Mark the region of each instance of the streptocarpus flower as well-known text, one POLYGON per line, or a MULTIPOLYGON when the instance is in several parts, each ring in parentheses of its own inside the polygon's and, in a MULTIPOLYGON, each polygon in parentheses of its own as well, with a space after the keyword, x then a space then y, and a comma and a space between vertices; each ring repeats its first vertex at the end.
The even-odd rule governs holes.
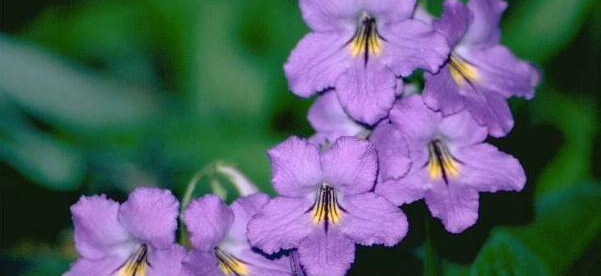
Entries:
POLYGON ((505 135, 512 129, 514 121, 506 99, 512 96, 524 97, 529 99, 534 96, 534 91, 539 81, 539 74, 533 66, 516 58, 507 48, 499 44, 500 36, 499 22, 502 14, 506 7, 506 2, 499 0, 471 0, 467 6, 457 0, 447 0, 444 4, 445 9, 442 17, 433 23, 435 29, 446 36, 452 47, 452 51, 446 64, 437 74, 425 74, 424 98, 427 105, 436 110, 440 110, 445 115, 456 113, 464 109, 470 112, 476 121, 481 125, 487 126, 491 136, 500 137, 505 135))
POLYGON ((477 124, 467 112, 461 112, 444 118, 440 112, 434 112, 425 105, 421 96, 411 96, 396 103, 390 114, 392 126, 386 122, 377 127, 372 138, 379 153, 397 151, 399 155, 389 154, 379 156, 381 163, 404 163, 407 157, 402 154, 407 146, 412 163, 410 170, 396 173, 389 170, 396 170, 394 166, 380 166, 383 175, 401 176, 381 179, 376 188, 376 192, 384 196, 397 205, 405 204, 424 198, 432 215, 441 219, 448 232, 460 233, 475 223, 478 217, 479 192, 520 191, 526 183, 525 174, 518 160, 507 154, 500 152, 493 146, 484 142, 487 136, 486 128, 477 124), (395 131, 402 134, 402 139, 389 139, 395 137, 395 131))
POLYGON ((184 213, 184 221, 190 234, 190 240, 193 247, 192 251, 184 260, 184 268, 190 275, 205 276, 288 276, 294 275, 292 271, 293 267, 288 257, 282 257, 278 259, 272 260, 252 250, 247 240, 246 233, 247 224, 250 219, 269 199, 265 194, 255 194, 237 199, 230 207, 224 204, 220 198, 214 195, 207 195, 192 202, 184 213))
POLYGON ((369 142, 352 137, 340 137, 330 148, 321 153, 316 146, 298 138, 292 137, 269 151, 273 176, 273 184, 278 196, 265 205, 257 215, 249 222, 248 235, 251 244, 269 254, 288 249, 298 248, 299 258, 308 275, 315 276, 331 276, 344 275, 353 261, 356 243, 369 246, 374 244, 395 245, 404 237, 407 231, 407 221, 405 215, 396 207, 385 199, 372 192, 376 177, 377 165, 375 150, 369 142))
POLYGON ((334 87, 342 105, 351 117, 364 123, 373 124, 387 115, 395 100, 395 92, 400 90, 396 77, 410 75, 415 69, 420 68, 433 72, 437 71, 448 55, 448 46, 444 38, 433 30, 431 26, 421 21, 412 19, 416 0, 300 0, 300 7, 305 21, 312 31, 302 39, 293 51, 284 67, 290 88, 296 94, 303 97, 309 97, 320 91, 334 87))
POLYGON ((103 195, 99 196, 83 197, 71 208, 74 225, 75 246, 80 257, 64 276, 174 276, 183 275, 181 269, 181 263, 186 251, 180 246, 175 244, 175 232, 177 227, 178 201, 169 191, 156 188, 141 187, 133 191, 126 202, 120 205, 103 195))

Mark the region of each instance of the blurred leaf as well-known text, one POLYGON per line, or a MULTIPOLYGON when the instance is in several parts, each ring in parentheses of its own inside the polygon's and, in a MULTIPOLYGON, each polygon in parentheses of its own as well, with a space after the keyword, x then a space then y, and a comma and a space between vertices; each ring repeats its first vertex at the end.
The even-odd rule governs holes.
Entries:
POLYGON ((476 259, 472 268, 472 275, 562 275, 569 267, 585 250, 590 242, 601 233, 601 204, 601 187, 598 183, 594 184, 589 183, 560 190, 547 194, 536 203, 536 218, 534 223, 525 227, 505 228, 494 231, 476 259))
POLYGON ((562 49, 568 45, 578 32, 585 21, 589 11, 597 0, 529 0, 527 1, 521 1, 513 8, 514 12, 508 17, 504 19, 503 36, 504 41, 516 54, 522 58, 540 63, 544 63, 562 49))
POLYGON ((515 239, 511 234, 501 231, 493 232, 491 237, 487 242, 478 256, 471 270, 471 275, 514 275, 518 276, 522 275, 527 276, 533 275, 542 276, 547 276, 552 275, 545 266, 543 262, 531 251, 523 245, 520 241, 515 239))
POLYGON ((0 89, 8 95, 14 101, 43 121, 75 131, 105 131, 128 130, 132 127, 148 121, 156 112, 158 107, 155 99, 147 92, 105 79, 81 68, 77 68, 39 50, 4 36, 0 36, 0 68, 10 68, 10 70, 0 70, 0 89))
POLYGON ((11 107, 4 102, 0 103, 2 122, 0 122, 0 159, 9 164, 27 178, 33 182, 54 190, 74 190, 81 184, 86 170, 84 160, 77 150, 49 135, 38 132, 28 124, 14 112, 11 112, 11 107))
POLYGON ((553 125, 561 131, 564 137, 564 144, 559 150, 556 156, 547 166, 540 176, 536 189, 536 196, 538 197, 546 193, 568 186, 573 185, 592 176, 591 167, 595 137, 599 130, 600 124, 596 105, 592 99, 580 99, 566 96, 546 87, 542 87, 533 105, 533 118, 536 122, 553 125))

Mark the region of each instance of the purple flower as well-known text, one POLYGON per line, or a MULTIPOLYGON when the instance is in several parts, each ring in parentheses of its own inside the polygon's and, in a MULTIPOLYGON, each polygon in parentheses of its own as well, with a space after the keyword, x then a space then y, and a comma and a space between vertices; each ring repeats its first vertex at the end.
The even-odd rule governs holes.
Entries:
POLYGON ((504 1, 496 0, 471 0, 467 7, 458 0, 447 0, 444 4, 445 11, 442 17, 433 23, 436 30, 445 35, 453 48, 447 63, 437 74, 425 74, 424 100, 429 107, 440 111, 445 115, 453 114, 465 109, 470 112, 476 121, 481 125, 487 126, 489 134, 496 137, 501 137, 505 135, 512 129, 514 122, 506 99, 512 96, 524 97, 529 99, 533 97, 535 88, 539 81, 539 74, 533 66, 516 58, 507 48, 499 44, 500 36, 499 22, 502 14, 507 5, 504 1))
POLYGON ((357 137, 362 136, 367 136, 369 130, 359 123, 355 121, 346 114, 339 102, 335 93, 333 92, 328 92, 318 98, 308 111, 308 119, 311 125, 316 130, 316 134, 309 140, 317 144, 323 144, 332 143, 342 136, 353 136, 357 137))
POLYGON ((525 174, 518 160, 507 154, 500 152, 493 146, 483 142, 487 136, 486 128, 477 124, 467 112, 461 112, 444 118, 440 112, 434 112, 426 106, 420 96, 411 96, 396 103, 391 112, 390 117, 392 124, 382 123, 376 129, 372 138, 379 153, 395 152, 399 154, 378 155, 382 163, 406 163, 407 152, 412 161, 410 171, 403 167, 400 172, 395 172, 395 166, 380 166, 381 173, 391 177, 383 177, 376 187, 376 192, 384 196, 397 205, 405 204, 424 198, 432 215, 441 219, 448 232, 460 233, 475 223, 478 217, 478 204, 479 192, 520 191, 525 184, 526 179, 525 174))
POLYGON ((448 46, 443 37, 435 32, 430 25, 412 18, 416 0, 300 0, 300 7, 305 21, 312 31, 303 38, 292 52, 284 68, 291 90, 299 96, 308 97, 328 88, 335 88, 342 105, 352 118, 368 124, 373 124, 387 115, 395 100, 395 91, 401 90, 396 78, 400 76, 409 76, 416 68, 422 68, 433 72, 437 71, 448 55, 448 46))
POLYGON ((186 251, 180 246, 175 244, 175 232, 177 228, 178 202, 169 191, 160 189, 143 187, 135 189, 124 204, 120 204, 103 196, 82 197, 71 209, 74 225, 75 246, 80 257, 64 276, 173 276, 182 275, 181 263, 186 251))
POLYGON ((293 275, 291 262, 288 257, 282 257, 276 260, 272 260, 252 250, 247 240, 246 233, 247 224, 250 219, 269 199, 265 194, 255 194, 240 198, 229 206, 225 205, 221 199, 214 195, 208 195, 193 201, 184 213, 183 218, 190 235, 190 240, 194 249, 184 260, 184 266, 190 275, 205 276, 285 276, 293 275))
POLYGON ((272 200, 249 222, 248 235, 250 243, 269 254, 288 249, 298 248, 299 260, 309 276, 329 276, 344 275, 354 260, 355 243, 369 246, 374 244, 395 245, 404 237, 407 231, 407 220, 401 210, 383 198, 372 192, 376 177, 377 166, 375 150, 369 142, 352 137, 341 137, 328 149, 321 154, 316 146, 298 138, 292 137, 269 151, 273 175, 273 185, 279 196, 272 200))

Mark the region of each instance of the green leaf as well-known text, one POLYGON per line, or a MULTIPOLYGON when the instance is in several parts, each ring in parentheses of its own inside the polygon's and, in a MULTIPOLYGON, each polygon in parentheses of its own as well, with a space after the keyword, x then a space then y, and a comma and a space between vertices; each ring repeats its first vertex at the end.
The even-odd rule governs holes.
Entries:
POLYGON ((504 42, 520 57, 540 63, 544 63, 569 44, 585 21, 588 13, 597 0, 529 0, 527 1, 520 1, 518 5, 512 7, 514 11, 510 16, 504 19, 503 36, 504 42))
POLYGON ((597 184, 584 184, 553 192, 546 195, 539 200, 536 205, 536 219, 531 225, 520 227, 499 229, 493 232, 476 259, 471 271, 472 275, 562 275, 569 267, 586 249, 588 245, 595 237, 601 233, 601 204, 601 186, 597 184))
POLYGON ((0 99, 0 107, 2 111, 0 115, 3 121, 0 122, 0 160, 6 162, 28 179, 35 183, 40 184, 50 189, 57 190, 73 190, 79 187, 83 180, 86 169, 83 158, 79 152, 69 145, 47 134, 41 133, 36 130, 27 123, 4 101, 0 99))
POLYGON ((0 35, 0 68, 10 68, 0 71, 0 90, 12 100, 41 120, 54 125, 81 132, 86 131, 92 132, 101 131, 130 131, 132 127, 148 121, 157 111, 158 106, 156 101, 149 92, 109 80, 86 70, 70 64, 35 48, 2 35, 0 35))
POLYGON ((596 105, 592 99, 568 97, 545 86, 541 88, 539 94, 533 104, 533 118, 534 122, 553 125, 561 131, 564 137, 564 144, 559 150, 556 156, 546 167, 539 179, 536 189, 536 197, 575 184, 592 176, 591 167, 595 137, 599 130, 600 124, 596 105))

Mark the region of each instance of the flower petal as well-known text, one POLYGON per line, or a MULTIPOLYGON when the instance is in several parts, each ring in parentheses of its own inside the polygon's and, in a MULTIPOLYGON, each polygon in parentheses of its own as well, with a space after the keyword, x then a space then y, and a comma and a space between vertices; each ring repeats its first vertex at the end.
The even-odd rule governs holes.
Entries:
POLYGON ((307 212, 313 203, 305 198, 299 199, 281 197, 277 197, 266 204, 258 214, 249 222, 247 234, 251 245, 260 249, 268 254, 278 253, 282 248, 283 250, 296 248, 305 237, 313 231, 314 226, 307 212))
POLYGON ((96 260, 92 260, 85 258, 81 258, 76 261, 67 272, 62 275, 64 276, 92 276, 90 275, 99 276, 109 276, 116 272, 125 261, 126 257, 117 257, 113 256, 96 260))
POLYGON ((426 202, 431 213, 435 217, 440 218, 446 230, 452 233, 460 233, 477 222, 478 216, 479 195, 477 190, 459 183, 450 182, 449 185, 441 185, 431 188, 425 197, 426 202))
POLYGON ((370 137, 370 141, 374 144, 377 152, 378 160, 379 177, 384 180, 397 179, 405 175, 409 170, 411 166, 411 159, 409 155, 409 149, 401 133, 394 128, 389 122, 385 121, 380 123, 373 132, 370 137))
POLYGON ((475 49, 463 50, 461 54, 469 62, 476 66, 480 77, 479 85, 489 91, 494 92, 506 98, 513 96, 517 96, 531 99, 534 95, 534 91, 540 80, 539 72, 530 64, 519 59, 513 55, 509 49, 501 45, 483 49, 475 49))
POLYGON ((440 113, 437 113, 431 110, 425 105, 421 96, 413 95, 397 101, 390 113, 390 118, 393 124, 404 136, 410 149, 423 150, 427 148, 427 144, 435 137, 438 132, 438 126, 442 117, 440 113))
POLYGON ((376 186, 375 192, 378 194, 383 196, 391 202, 398 206, 411 203, 424 198, 425 194, 430 187, 430 183, 426 174, 420 166, 413 166, 410 172, 405 176, 399 179, 379 182, 376 186))
POLYGON ((514 121, 513 116, 509 107, 505 99, 501 96, 493 92, 484 90, 483 88, 476 88, 479 90, 472 90, 465 98, 466 107, 476 121, 481 125, 488 127, 488 131, 491 136, 498 137, 503 137, 513 129, 514 121))
POLYGON ((338 138, 342 136, 355 136, 365 130, 365 128, 351 119, 345 112, 339 102, 336 93, 332 91, 320 96, 311 107, 308 112, 308 119, 312 127, 329 142, 333 142, 338 138))
POLYGON ((218 261, 216 257, 214 252, 210 251, 210 252, 196 250, 192 250, 184 259, 182 264, 184 272, 190 275, 201 276, 223 276, 223 273, 219 270, 218 265, 218 261))
POLYGON ((315 276, 343 276, 350 267, 354 260, 355 246, 353 242, 342 234, 335 231, 323 232, 325 231, 315 231, 303 241, 299 247, 300 260, 308 275, 315 276))
POLYGON ((424 73, 425 84, 423 94, 424 101, 428 107, 436 111, 440 111, 445 116, 457 113, 465 108, 464 98, 460 93, 459 88, 451 76, 448 63, 436 74, 424 73))
POLYGON ((362 0, 299 0, 300 7, 304 21, 313 31, 326 32, 338 31, 347 27, 354 23, 353 21, 359 12, 362 0))
POLYGON ((382 244, 388 246, 393 246, 402 240, 408 232, 408 224, 407 219, 402 211, 384 198, 372 193, 363 194, 345 198, 341 203, 347 212, 340 230, 355 242, 366 246, 370 246, 376 244, 382 244))
POLYGON ((526 178, 524 170, 517 159, 505 153, 501 152, 493 146, 488 144, 480 144, 473 146, 464 148, 456 152, 456 157, 464 162, 463 173, 461 181, 479 191, 487 192, 508 191, 521 191, 526 183, 526 178))
POLYGON ((332 146, 332 147, 321 155, 321 165, 324 173, 325 181, 329 184, 343 191, 343 193, 349 195, 362 193, 372 189, 376 179, 377 167, 377 157, 374 146, 367 141, 352 137, 340 137, 332 146))
POLYGON ((248 223, 254 215, 258 213, 264 205, 269 202, 269 197, 264 194, 257 193, 257 194, 239 198, 230 205, 234 215, 234 219, 227 235, 227 239, 243 246, 248 247, 247 230, 248 223))
POLYGON ((284 67, 285 74, 287 78, 290 90, 297 95, 303 97, 308 97, 320 91, 334 87, 339 76, 351 66, 351 57, 345 46, 352 33, 346 35, 343 33, 309 33, 302 39, 291 53, 284 67))
POLYGON ((451 149, 454 147, 467 146, 477 144, 483 142, 487 137, 488 132, 487 128, 479 125, 468 112, 464 111, 459 113, 443 118, 439 126, 440 132, 451 149))
POLYGON ((186 228, 190 234, 190 240, 194 248, 203 251, 209 251, 216 247, 225 237, 234 219, 234 215, 231 209, 223 203, 221 199, 214 195, 206 195, 204 197, 194 200, 183 213, 183 217, 186 228))
POLYGON ((384 26, 381 31, 381 35, 385 40, 383 43, 382 63, 393 70, 395 75, 405 77, 411 75, 416 69, 420 68, 433 73, 438 71, 440 66, 446 61, 449 53, 449 47, 444 37, 427 24, 419 20, 406 20, 401 22, 384 26))
POLYGON ((105 195, 99 196, 81 197, 79 201, 71 207, 71 211, 74 225, 74 234, 75 246, 79 254, 87 259, 96 260, 112 255, 127 255, 129 252, 123 252, 123 246, 129 242, 132 238, 118 221, 118 215, 119 205, 117 202, 107 199, 105 195))
POLYGON ((383 23, 380 25, 387 24, 402 21, 411 17, 416 7, 416 0, 362 0, 365 10, 378 20, 379 22, 383 23))
POLYGON ((156 248, 168 248, 175 242, 175 232, 177 229, 177 218, 179 210, 179 203, 169 190, 164 190, 156 188, 141 187, 135 189, 129 196, 128 200, 120 206, 118 217, 120 223, 135 237, 143 243, 147 243, 156 248))
POLYGON ((272 176, 273 187, 278 194, 286 196, 303 196, 313 191, 323 180, 323 175, 320 165, 318 149, 307 141, 295 137, 291 137, 268 151, 268 155, 271 162, 272 176))
POLYGON ((151 251, 150 255, 148 260, 150 264, 150 268, 145 276, 179 276, 183 274, 182 270, 182 261, 186 255, 186 251, 182 246, 178 245, 172 245, 172 247, 168 249, 164 250, 159 250, 151 251))
POLYGON ((390 109, 394 102, 397 91, 397 82, 393 72, 376 61, 370 61, 366 63, 363 59, 357 58, 351 68, 341 75, 336 82, 336 91, 341 104, 351 117, 366 124, 374 124, 381 119, 387 116, 390 109))
POLYGON ((499 24, 502 15, 507 6, 506 1, 496 0, 471 0, 467 5, 469 9, 472 13, 474 18, 468 30, 460 44, 463 45, 468 45, 482 47, 490 46, 499 43, 500 37, 500 29, 499 24))
POLYGON ((468 29, 473 18, 473 16, 466 6, 460 0, 446 0, 443 5, 444 7, 444 11, 441 18, 433 22, 434 29, 441 33, 446 37, 449 44, 453 47, 461 40, 468 29))

